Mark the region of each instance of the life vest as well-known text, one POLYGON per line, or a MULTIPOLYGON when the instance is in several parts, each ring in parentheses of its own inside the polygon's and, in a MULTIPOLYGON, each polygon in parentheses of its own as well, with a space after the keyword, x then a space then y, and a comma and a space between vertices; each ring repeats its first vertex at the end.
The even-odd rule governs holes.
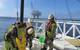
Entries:
POLYGON ((47 25, 46 24, 46 29, 47 31, 51 31, 52 25, 51 21, 50 23, 49 21, 47 25))
POLYGON ((16 37, 16 43, 19 50, 26 50, 26 32, 24 27, 22 28, 18 28, 18 37, 16 37), (20 38, 21 38, 21 39, 20 40, 20 38))
POLYGON ((46 26, 46 35, 48 38, 52 38, 55 37, 56 34, 55 33, 57 27, 56 24, 57 23, 53 23, 49 22, 46 26))

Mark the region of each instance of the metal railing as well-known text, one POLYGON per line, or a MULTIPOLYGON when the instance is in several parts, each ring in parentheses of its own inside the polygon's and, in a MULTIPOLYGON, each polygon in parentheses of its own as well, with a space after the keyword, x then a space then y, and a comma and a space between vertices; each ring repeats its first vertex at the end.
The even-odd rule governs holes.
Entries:
MULTIPOLYGON (((65 22, 61 21, 63 22, 58 21, 57 23, 59 24, 57 24, 59 29, 56 29, 58 30, 56 31, 60 30, 62 34, 69 36, 72 36, 74 38, 80 38, 80 23, 76 21, 63 21, 65 22), (63 28, 59 25, 62 24, 63 26, 63 28), (68 26, 70 28, 67 29, 68 26), (72 35, 67 35, 70 34, 72 35), (69 26, 69 25, 70 25, 71 26, 69 26), (63 30, 62 31, 62 29, 63 29, 63 30)), ((59 32, 57 32, 57 33, 58 33, 59 32)))
MULTIPOLYGON (((59 32, 60 34, 70 36, 74 38, 78 38, 76 39, 80 38, 80 22, 76 21, 58 21, 57 19, 57 26, 58 26, 56 31, 57 35, 59 32)), ((35 26, 34 26, 36 30, 37 35, 38 34, 41 34, 41 32, 45 32, 45 27, 46 21, 44 20, 45 21, 37 20, 38 21, 34 20, 35 24, 35 26), (39 25, 41 26, 38 26, 39 25), (40 31, 41 30, 43 31, 40 31)))

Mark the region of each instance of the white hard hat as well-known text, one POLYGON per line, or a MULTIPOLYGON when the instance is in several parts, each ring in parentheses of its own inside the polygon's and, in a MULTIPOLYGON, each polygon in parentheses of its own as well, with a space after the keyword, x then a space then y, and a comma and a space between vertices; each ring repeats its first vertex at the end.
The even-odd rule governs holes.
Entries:
POLYGON ((54 18, 53 14, 50 14, 48 17, 48 19, 50 19, 54 18))
POLYGON ((29 18, 28 17, 28 22, 32 22, 33 21, 29 18))
POLYGON ((31 27, 30 30, 29 28, 27 32, 29 33, 27 34, 32 34, 34 31, 33 27, 32 29, 31 27))

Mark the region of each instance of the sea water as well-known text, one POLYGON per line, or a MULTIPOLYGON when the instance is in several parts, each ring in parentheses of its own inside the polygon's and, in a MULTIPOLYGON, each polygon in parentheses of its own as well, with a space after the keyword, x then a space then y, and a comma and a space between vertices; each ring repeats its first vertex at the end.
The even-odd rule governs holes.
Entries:
MULTIPOLYGON (((5 32, 7 32, 9 26, 15 23, 16 22, 16 18, 14 17, 0 17, 0 41, 3 41, 4 40, 4 36, 5 32)), ((66 32, 71 26, 71 24, 67 24, 66 27, 66 32)), ((44 21, 42 20, 47 21, 47 18, 41 18, 36 20, 39 20, 44 21)), ((71 30, 68 35, 68 36, 72 36, 72 31, 74 30, 71 30)), ((60 24, 62 30, 63 32, 63 23, 60 24)), ((80 25, 77 25, 77 26, 79 29, 80 31, 80 25)), ((76 36, 80 35, 80 33, 79 35, 77 31, 76 33, 76 36)), ((41 24, 42 23, 38 23, 38 28, 41 24)), ((59 33, 62 33, 60 32, 62 31, 58 30, 59 33)), ((27 18, 24 19, 27 20, 27 18)), ((32 24, 35 25, 35 23, 32 24)), ((68 21, 68 20, 67 19, 67 21, 68 21)), ((58 27, 58 29, 59 29, 59 28, 58 27)))

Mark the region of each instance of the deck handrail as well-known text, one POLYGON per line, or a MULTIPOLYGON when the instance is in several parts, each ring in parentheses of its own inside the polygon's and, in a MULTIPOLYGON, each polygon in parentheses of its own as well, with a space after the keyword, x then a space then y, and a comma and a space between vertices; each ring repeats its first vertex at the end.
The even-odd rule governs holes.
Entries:
MULTIPOLYGON (((69 33, 72 29, 72 33, 71 34, 73 35, 70 35, 74 38, 80 38, 80 27, 79 29, 80 23, 80 22, 74 21, 60 21, 56 20, 58 28, 57 26, 56 34, 57 33, 61 33, 63 35, 67 35, 71 33, 69 33), (68 27, 71 27, 68 29, 66 29, 67 26, 65 25, 72 25, 68 27), (79 34, 79 35, 76 36, 76 34, 79 34), (61 23, 62 25, 63 26, 60 25, 61 23), (78 33, 76 33, 76 32, 77 32, 78 33)), ((44 32, 45 30, 45 25, 47 21, 43 20, 45 21, 41 20, 43 21, 39 20, 34 20, 33 22, 37 23, 35 24, 36 30, 36 34, 38 30, 39 31, 41 28, 44 32), (41 26, 38 27, 38 24, 41 23, 41 26)))

